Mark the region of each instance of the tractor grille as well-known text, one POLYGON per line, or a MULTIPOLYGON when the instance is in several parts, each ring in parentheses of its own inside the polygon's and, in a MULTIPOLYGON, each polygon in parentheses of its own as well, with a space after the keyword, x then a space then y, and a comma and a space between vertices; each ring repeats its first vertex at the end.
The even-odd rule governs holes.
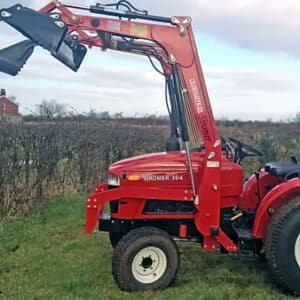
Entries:
POLYGON ((195 207, 193 201, 188 201, 158 200, 148 200, 144 208, 143 213, 146 214, 193 214, 195 210, 195 207))

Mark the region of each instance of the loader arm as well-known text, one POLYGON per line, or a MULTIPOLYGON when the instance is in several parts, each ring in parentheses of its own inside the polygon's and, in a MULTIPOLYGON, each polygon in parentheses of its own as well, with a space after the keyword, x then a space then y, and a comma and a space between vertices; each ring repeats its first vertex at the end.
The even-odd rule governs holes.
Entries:
MULTIPOLYGON (((172 115, 175 122, 174 130, 181 138, 187 154, 187 164, 190 170, 191 183, 197 214, 195 222, 198 229, 204 236, 210 238, 213 231, 220 230, 220 208, 221 204, 220 181, 220 170, 222 145, 213 114, 203 74, 198 55, 190 17, 165 17, 153 16, 144 11, 137 10, 126 1, 119 1, 115 7, 99 4, 89 7, 82 7, 64 4, 58 1, 52 1, 38 12, 19 5, 0 10, 0 19, 16 29, 29 39, 30 43, 25 42, 20 46, 11 46, 22 52, 16 60, 18 65, 14 65, 14 60, 3 52, 8 49, 0 50, 0 71, 15 75, 27 60, 29 55, 25 55, 32 48, 32 44, 41 46, 46 49, 57 59, 76 72, 81 64, 88 48, 97 47, 103 50, 112 50, 132 53, 157 59, 161 65, 168 84, 172 109, 172 115), (200 184, 196 187, 189 152, 190 135, 194 138, 201 136, 205 150, 204 168, 202 176, 206 180, 199 180, 200 184), (84 11, 83 15, 77 14, 80 10, 84 11), (9 70, 11 64, 13 71, 9 70)), ((225 239, 224 235, 220 234, 220 239, 225 239)))

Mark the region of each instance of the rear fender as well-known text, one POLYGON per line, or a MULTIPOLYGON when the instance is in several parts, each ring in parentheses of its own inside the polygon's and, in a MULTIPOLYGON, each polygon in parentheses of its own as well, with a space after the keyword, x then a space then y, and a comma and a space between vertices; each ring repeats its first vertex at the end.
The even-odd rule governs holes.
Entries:
POLYGON ((239 203, 239 207, 242 209, 256 209, 259 205, 261 201, 272 188, 281 183, 281 181, 277 177, 270 174, 264 171, 260 171, 259 173, 251 176, 248 181, 244 184, 243 191, 243 195, 239 203))
POLYGON ((257 238, 262 238, 264 237, 267 226, 269 223, 273 214, 284 204, 298 195, 300 195, 300 178, 295 178, 288 181, 282 183, 276 186, 265 196, 260 205, 256 213, 252 235, 257 238))

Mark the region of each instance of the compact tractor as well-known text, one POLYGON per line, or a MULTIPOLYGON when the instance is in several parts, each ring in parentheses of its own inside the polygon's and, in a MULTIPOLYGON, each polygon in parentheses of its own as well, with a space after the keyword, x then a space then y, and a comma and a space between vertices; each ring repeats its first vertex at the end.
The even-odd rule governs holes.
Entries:
POLYGON ((247 156, 261 155, 260 151, 234 138, 225 140, 219 134, 210 103, 192 29, 192 18, 183 16, 165 17, 152 15, 144 10, 139 10, 126 0, 110 4, 98 4, 88 7, 64 4, 59 1, 53 1, 38 11, 18 5, 0 9, 0 20, 8 24, 24 35, 27 39, 0 51, 0 71, 13 75, 17 74, 32 54, 35 47, 40 46, 49 51, 56 59, 75 71, 79 69, 88 49, 96 47, 147 56, 152 65, 165 77, 167 106, 170 114, 170 136, 167 141, 165 152, 140 156, 116 162, 109 168, 107 182, 97 186, 86 202, 86 233, 90 235, 98 225, 101 231, 108 231, 114 251, 112 261, 112 273, 120 289, 128 291, 139 291, 163 289, 175 281, 179 265, 179 257, 176 241, 197 241, 205 250, 226 253, 239 253, 245 249, 251 249, 267 259, 271 272, 280 287, 295 295, 300 295, 300 164, 296 155, 290 163, 270 162, 244 182, 243 167, 239 164, 247 156), (106 203, 111 213, 103 213, 106 203), (159 69, 153 60, 160 62, 159 69))

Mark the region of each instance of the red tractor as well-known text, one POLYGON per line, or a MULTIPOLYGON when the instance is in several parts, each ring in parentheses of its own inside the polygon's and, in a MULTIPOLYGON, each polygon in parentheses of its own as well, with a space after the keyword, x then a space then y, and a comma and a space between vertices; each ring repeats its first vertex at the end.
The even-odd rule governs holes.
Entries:
POLYGON ((97 47, 147 56, 155 68, 165 77, 167 102, 171 123, 170 136, 166 145, 166 152, 140 156, 117 162, 109 168, 107 182, 99 185, 86 201, 86 233, 91 234, 97 225, 100 230, 109 232, 111 243, 114 248, 112 267, 114 277, 119 287, 125 291, 154 290, 166 288, 175 280, 179 264, 179 255, 175 241, 193 241, 199 243, 205 250, 226 253, 236 253, 248 248, 265 257, 279 287, 296 295, 300 295, 300 158, 294 157, 292 163, 269 163, 244 183, 241 160, 247 156, 261 155, 260 151, 235 139, 224 140, 220 137, 212 111, 194 39, 190 17, 163 17, 151 15, 146 11, 138 9, 125 0, 112 4, 99 4, 88 7, 66 5, 54 0, 38 12, 17 4, 9 8, 0 10, 0 20, 5 22, 26 36, 27 40, 0 50, 0 71, 16 76, 37 45, 46 49, 56 58, 74 71, 80 67, 88 48, 97 47), (110 214, 103 213, 106 203, 110 208, 110 214), (161 72, 154 63, 154 58, 161 64, 161 72), (83 10, 84 14, 78 15, 78 10, 83 10))

